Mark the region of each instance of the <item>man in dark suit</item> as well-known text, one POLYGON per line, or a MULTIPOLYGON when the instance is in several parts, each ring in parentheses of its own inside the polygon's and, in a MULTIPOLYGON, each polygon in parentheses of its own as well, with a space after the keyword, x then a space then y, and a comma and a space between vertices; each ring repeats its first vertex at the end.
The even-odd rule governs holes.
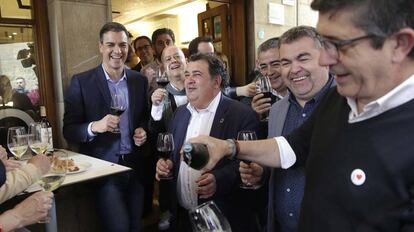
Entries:
POLYGON ((191 231, 187 210, 209 200, 214 201, 229 221, 233 231, 256 231, 254 227, 254 216, 246 208, 246 199, 241 199, 239 184, 238 161, 222 159, 212 172, 203 173, 188 167, 185 163, 180 161, 180 151, 183 144, 189 138, 202 134, 224 139, 236 138, 238 132, 242 130, 256 130, 258 123, 255 113, 248 107, 221 94, 221 85, 227 77, 223 64, 214 54, 199 54, 191 56, 185 72, 185 87, 189 104, 178 107, 171 120, 169 131, 174 135, 175 149, 171 160, 160 159, 157 164, 157 178, 169 175, 170 171, 173 171, 178 203, 178 231, 191 231))
POLYGON ((143 189, 141 181, 142 155, 139 148, 146 140, 146 128, 149 113, 147 92, 148 84, 145 77, 134 71, 126 69, 124 65, 128 52, 128 33, 124 26, 118 23, 110 22, 101 27, 99 48, 103 59, 102 65, 73 77, 65 99, 65 109, 63 133, 66 139, 80 144, 80 152, 95 157, 130 167, 133 171, 108 177, 100 181, 97 186, 97 204, 103 226, 106 231, 139 231, 142 208, 143 189), (111 115, 111 96, 122 93, 125 97, 127 108, 121 116, 111 115), (118 126, 121 133, 113 133, 118 126))

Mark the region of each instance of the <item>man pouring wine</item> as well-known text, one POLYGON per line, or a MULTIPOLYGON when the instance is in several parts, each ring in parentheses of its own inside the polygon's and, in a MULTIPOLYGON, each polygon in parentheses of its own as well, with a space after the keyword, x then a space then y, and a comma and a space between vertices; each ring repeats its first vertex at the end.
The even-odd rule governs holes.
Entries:
POLYGON ((184 143, 190 138, 200 135, 210 135, 214 137, 225 139, 236 138, 238 131, 243 130, 256 130, 258 123, 255 113, 248 107, 223 95, 221 91, 222 85, 227 82, 228 76, 221 61, 214 54, 196 54, 191 56, 185 70, 185 90, 189 103, 178 107, 171 119, 168 131, 173 134, 175 146, 170 159, 160 159, 157 163, 156 178, 167 176, 174 170, 174 186, 178 189, 172 193, 177 193, 175 200, 177 211, 173 213, 176 219, 176 231, 192 231, 188 215, 188 210, 204 202, 212 200, 216 203, 225 216, 229 221, 233 231, 257 231, 254 225, 254 217, 242 202, 239 191, 239 184, 238 161, 224 159, 210 172, 204 173, 189 167, 186 163, 182 161, 179 152, 184 143))

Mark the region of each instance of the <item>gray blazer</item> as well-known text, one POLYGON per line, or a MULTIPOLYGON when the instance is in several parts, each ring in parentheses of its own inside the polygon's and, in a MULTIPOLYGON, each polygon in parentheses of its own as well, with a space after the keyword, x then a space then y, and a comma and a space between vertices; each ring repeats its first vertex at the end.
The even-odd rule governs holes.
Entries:
MULTIPOLYGON (((282 99, 273 104, 270 111, 269 115, 268 128, 268 138, 276 137, 281 135, 284 127, 285 121, 290 104, 289 99, 289 94, 282 99)), ((274 196, 274 187, 273 189, 274 183, 274 170, 272 167, 269 182, 269 192, 268 205, 267 224, 266 231, 271 232, 275 231, 274 218, 275 220, 274 203, 274 198, 270 196, 274 196)))

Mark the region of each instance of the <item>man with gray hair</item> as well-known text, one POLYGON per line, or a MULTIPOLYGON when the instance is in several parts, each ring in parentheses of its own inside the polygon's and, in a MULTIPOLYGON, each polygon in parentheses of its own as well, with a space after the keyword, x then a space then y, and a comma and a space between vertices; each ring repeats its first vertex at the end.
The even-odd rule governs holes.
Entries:
POLYGON ((335 77, 337 87, 328 91, 310 118, 300 127, 287 136, 263 140, 238 142, 238 149, 230 149, 233 141, 224 141, 207 137, 194 138, 191 142, 201 142, 209 145, 210 162, 206 169, 211 168, 217 160, 222 159, 224 155, 230 155, 275 167, 306 166, 306 182, 298 231, 414 231, 414 176, 412 171, 414 163, 414 147, 411 136, 414 130, 414 52, 414 21, 412 15, 414 11, 414 0, 314 0, 310 6, 319 12, 317 30, 323 38, 323 48, 319 57, 319 65, 328 66, 335 77))

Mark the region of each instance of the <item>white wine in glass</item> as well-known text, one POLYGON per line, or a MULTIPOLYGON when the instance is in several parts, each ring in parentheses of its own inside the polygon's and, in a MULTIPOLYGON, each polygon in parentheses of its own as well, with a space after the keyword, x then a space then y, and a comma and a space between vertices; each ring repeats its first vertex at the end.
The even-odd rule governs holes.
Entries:
MULTIPOLYGON (((51 167, 48 173, 42 176, 40 180, 39 179, 39 184, 43 189, 45 191, 53 191, 60 187, 64 180, 67 172, 68 163, 69 161, 68 155, 65 151, 57 149, 53 152, 52 156, 52 160, 51 167)), ((50 220, 50 214, 48 211, 48 214, 44 220, 38 221, 41 223, 48 223, 50 220)))
POLYGON ((27 137, 26 129, 23 127, 10 127, 8 130, 8 147, 10 151, 14 156, 17 160, 20 160, 21 158, 26 152, 28 148, 28 144, 27 137))
POLYGON ((48 131, 48 128, 44 128, 44 126, 40 123, 31 123, 29 127, 28 143, 31 150, 38 155, 40 154, 44 154, 49 148, 50 144, 50 136, 51 136, 48 131))

